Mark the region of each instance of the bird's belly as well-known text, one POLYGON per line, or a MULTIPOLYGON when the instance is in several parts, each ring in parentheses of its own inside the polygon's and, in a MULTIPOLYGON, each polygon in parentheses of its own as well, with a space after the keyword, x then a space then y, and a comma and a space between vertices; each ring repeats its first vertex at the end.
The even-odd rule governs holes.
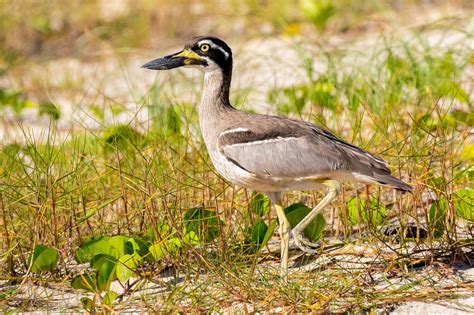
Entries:
POLYGON ((316 177, 296 178, 286 178, 274 177, 270 175, 263 177, 255 175, 236 165, 220 154, 215 155, 211 155, 211 159, 216 169, 224 178, 233 183, 260 192, 282 192, 289 191, 312 190, 317 190, 324 189, 324 185, 321 183, 326 179, 314 178, 316 177))
POLYGON ((211 159, 214 166, 220 175, 224 177, 227 180, 235 184, 249 188, 255 189, 253 185, 255 181, 255 176, 233 163, 223 156, 219 154, 219 155, 215 156, 211 155, 211 159))

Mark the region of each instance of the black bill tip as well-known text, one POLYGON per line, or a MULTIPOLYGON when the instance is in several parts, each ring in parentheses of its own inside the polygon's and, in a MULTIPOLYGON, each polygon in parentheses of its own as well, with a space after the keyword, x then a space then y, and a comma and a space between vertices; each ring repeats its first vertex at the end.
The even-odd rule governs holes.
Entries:
POLYGON ((184 58, 180 57, 166 56, 165 57, 153 60, 148 62, 141 66, 141 68, 143 68, 151 70, 166 70, 171 69, 185 65, 184 64, 184 58))

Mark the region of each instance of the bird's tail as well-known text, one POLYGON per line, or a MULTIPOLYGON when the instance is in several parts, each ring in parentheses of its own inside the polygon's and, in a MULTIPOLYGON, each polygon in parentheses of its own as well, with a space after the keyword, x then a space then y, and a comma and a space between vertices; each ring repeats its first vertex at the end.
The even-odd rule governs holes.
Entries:
POLYGON ((374 178, 379 184, 390 187, 403 192, 412 192, 414 188, 401 180, 389 174, 375 174, 374 178))

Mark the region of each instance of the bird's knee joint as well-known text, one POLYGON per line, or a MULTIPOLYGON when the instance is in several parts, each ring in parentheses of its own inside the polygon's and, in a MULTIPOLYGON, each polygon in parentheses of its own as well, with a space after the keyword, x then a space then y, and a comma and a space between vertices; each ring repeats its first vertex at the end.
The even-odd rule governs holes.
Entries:
POLYGON ((328 189, 329 191, 334 193, 337 194, 340 192, 341 188, 341 184, 337 181, 331 180, 327 180, 329 181, 324 182, 324 185, 329 188, 328 189))

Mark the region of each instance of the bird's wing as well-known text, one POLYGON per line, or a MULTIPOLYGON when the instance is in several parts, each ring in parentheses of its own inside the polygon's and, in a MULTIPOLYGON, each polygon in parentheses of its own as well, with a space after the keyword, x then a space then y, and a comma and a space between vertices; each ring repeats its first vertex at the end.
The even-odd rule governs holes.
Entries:
POLYGON ((221 133, 218 139, 218 147, 220 152, 230 161, 249 172, 258 176, 268 176, 286 178, 293 178, 313 176, 343 171, 354 172, 370 176, 376 173, 391 174, 384 161, 361 149, 339 139, 327 130, 313 124, 274 116, 261 116, 265 123, 257 122, 245 125, 245 127, 231 128, 221 133))

